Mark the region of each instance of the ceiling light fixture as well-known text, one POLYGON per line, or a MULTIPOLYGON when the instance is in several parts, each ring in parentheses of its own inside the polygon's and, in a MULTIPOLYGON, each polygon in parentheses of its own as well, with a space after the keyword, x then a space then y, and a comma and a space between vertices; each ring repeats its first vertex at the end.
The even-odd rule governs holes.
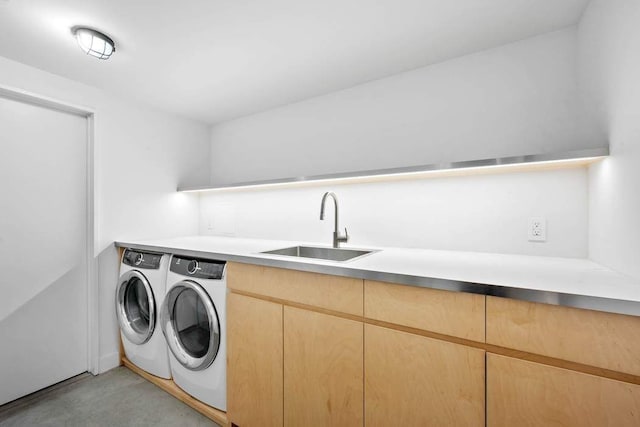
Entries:
POLYGON ((115 43, 110 37, 100 32, 90 28, 82 27, 72 27, 72 32, 76 39, 81 49, 87 54, 100 59, 105 60, 109 58, 115 51, 115 43))

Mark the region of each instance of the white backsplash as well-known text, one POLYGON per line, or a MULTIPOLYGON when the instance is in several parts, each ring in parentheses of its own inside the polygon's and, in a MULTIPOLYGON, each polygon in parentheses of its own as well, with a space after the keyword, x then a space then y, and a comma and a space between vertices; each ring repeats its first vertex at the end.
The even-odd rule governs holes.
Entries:
POLYGON ((455 177, 393 182, 308 187, 283 189, 204 193, 200 195, 200 234, 300 241, 313 241, 331 244, 333 225, 332 205, 324 222, 319 220, 321 198, 325 191, 333 191, 338 195, 340 210, 340 226, 349 228, 350 246, 388 246, 568 257, 586 257, 588 246, 587 169, 576 169, 455 177), (544 217, 547 221, 547 242, 530 242, 526 231, 530 217, 544 217))

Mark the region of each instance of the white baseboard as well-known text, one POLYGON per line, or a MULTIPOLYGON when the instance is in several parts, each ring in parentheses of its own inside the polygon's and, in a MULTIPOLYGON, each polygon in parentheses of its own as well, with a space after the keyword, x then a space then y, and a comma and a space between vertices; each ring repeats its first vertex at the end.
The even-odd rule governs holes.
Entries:
POLYGON ((109 354, 101 356, 99 363, 99 372, 100 374, 108 371, 119 366, 120 364, 120 357, 119 352, 114 352, 109 354))

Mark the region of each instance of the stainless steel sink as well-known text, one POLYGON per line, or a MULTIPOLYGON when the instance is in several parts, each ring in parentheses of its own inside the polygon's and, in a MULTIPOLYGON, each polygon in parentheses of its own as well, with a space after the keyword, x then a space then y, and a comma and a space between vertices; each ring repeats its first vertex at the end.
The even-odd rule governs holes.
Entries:
POLYGON ((295 246, 286 248, 261 252, 261 253, 266 254, 281 255, 294 257, 318 259, 337 261, 346 261, 367 255, 376 251, 370 250, 362 250, 338 248, 319 247, 301 246, 295 246))

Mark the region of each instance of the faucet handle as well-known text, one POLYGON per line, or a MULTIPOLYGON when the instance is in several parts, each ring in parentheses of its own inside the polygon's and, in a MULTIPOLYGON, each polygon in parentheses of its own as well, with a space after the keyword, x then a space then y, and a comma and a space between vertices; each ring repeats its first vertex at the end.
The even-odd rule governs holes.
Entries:
POLYGON ((345 232, 343 236, 339 236, 338 239, 341 242, 348 242, 349 237, 347 228, 345 226, 345 232))

